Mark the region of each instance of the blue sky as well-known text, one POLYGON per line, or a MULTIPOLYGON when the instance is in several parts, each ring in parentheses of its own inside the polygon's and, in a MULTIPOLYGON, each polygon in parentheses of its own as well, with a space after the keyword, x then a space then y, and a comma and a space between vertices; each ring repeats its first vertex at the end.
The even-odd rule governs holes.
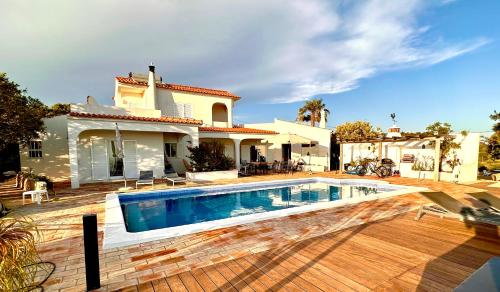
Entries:
POLYGON ((391 125, 389 114, 394 111, 403 130, 422 130, 435 120, 450 122, 456 130, 489 131, 492 123, 487 117, 495 109, 500 110, 500 2, 495 0, 475 1, 375 0, 369 1, 283 0, 271 1, 160 1, 146 0, 139 5, 134 1, 59 1, 43 2, 2 0, 0 4, 0 33, 5 41, 0 44, 0 69, 28 90, 30 94, 49 104, 57 102, 83 102, 88 94, 104 104, 111 104, 114 88, 113 76, 126 75, 129 71, 146 73, 148 63, 154 61, 165 82, 226 89, 242 96, 235 109, 235 121, 241 123, 270 121, 275 117, 292 121, 303 101, 312 97, 322 97, 332 113, 328 124, 332 127, 345 121, 366 120, 384 129, 391 125))

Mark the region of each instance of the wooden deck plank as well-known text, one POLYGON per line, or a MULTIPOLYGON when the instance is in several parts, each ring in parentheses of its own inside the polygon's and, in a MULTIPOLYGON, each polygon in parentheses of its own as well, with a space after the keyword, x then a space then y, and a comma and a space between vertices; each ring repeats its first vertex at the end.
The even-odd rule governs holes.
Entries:
POLYGON ((295 255, 294 253, 290 253, 286 251, 281 251, 272 255, 275 256, 284 255, 285 257, 280 264, 285 264, 285 267, 291 269, 294 273, 299 275, 309 282, 316 286, 318 288, 324 291, 340 290, 341 291, 361 291, 358 289, 354 289, 340 281, 334 278, 330 277, 326 274, 322 273, 321 270, 317 269, 316 262, 308 260, 304 262, 300 261, 295 255))
POLYGON ((198 292, 205 291, 203 289, 197 281, 193 276, 190 271, 188 271, 178 274, 178 275, 184 285, 188 291, 191 291, 198 292))
POLYGON ((188 291, 181 280, 178 275, 174 275, 166 278, 166 280, 169 286, 172 291, 188 291))
MULTIPOLYGON (((321 272, 324 276, 322 279, 325 281, 335 281, 339 282, 348 287, 350 287, 345 290, 350 290, 352 289, 356 291, 368 291, 369 289, 361 284, 342 274, 342 269, 334 266, 327 266, 320 262, 316 262, 312 265, 317 271, 321 272)), ((295 259, 299 260, 303 263, 309 263, 311 259, 301 254, 297 253, 293 253, 291 256, 295 259)))
POLYGON ((161 279, 154 280, 151 282, 153 286, 155 292, 164 291, 171 291, 171 290, 165 278, 159 278, 161 279))
MULTIPOLYGON (((170 289, 196 291, 202 288, 206 291, 238 291, 242 290, 251 291, 271 290, 276 291, 330 291, 334 290, 347 291, 389 291, 396 290, 403 291, 424 290, 449 291, 454 288, 491 257, 500 254, 500 237, 478 234, 462 222, 428 215, 418 221, 413 220, 415 212, 399 216, 302 241, 271 250, 245 256, 167 278, 162 283, 161 279, 153 281, 151 285, 157 291, 168 283, 170 289), (194 284, 194 288, 186 287, 194 284)), ((489 234, 496 234, 494 229, 486 227, 489 234)))
POLYGON ((244 269, 237 263, 233 260, 229 261, 223 263, 242 279, 253 289, 256 291, 262 291, 266 290, 270 288, 258 280, 255 276, 244 269))
POLYGON ((138 291, 141 292, 154 292, 154 290, 153 286, 151 282, 145 282, 147 283, 142 283, 138 285, 138 291))
POLYGON ((288 290, 289 288, 289 284, 293 284, 301 291, 320 291, 320 289, 315 286, 298 275, 293 273, 293 267, 288 267, 281 265, 282 259, 270 260, 267 255, 257 254, 246 257, 246 259, 253 263, 257 267, 264 272, 268 273, 275 281, 275 283, 271 289, 276 285, 276 287, 282 287, 288 290))
POLYGON ((208 276, 202 269, 197 269, 192 271, 192 274, 198 282, 203 288, 204 290, 209 291, 220 291, 220 290, 214 282, 208 276))
POLYGON ((223 277, 214 267, 215 266, 206 266, 208 267, 203 267, 202 269, 206 274, 219 289, 223 291, 232 291, 236 292, 237 291, 234 286, 223 277))
MULTIPOLYGON (((249 274, 251 275, 265 285, 270 288, 271 287, 276 286, 277 283, 271 278, 267 275, 261 271, 249 262, 247 261, 243 258, 239 258, 234 261, 241 267, 249 274)), ((273 290, 278 291, 282 289, 283 289, 282 285, 279 285, 273 290)))
POLYGON ((243 259, 266 275, 271 278, 274 284, 272 285, 278 287, 286 291, 304 291, 301 288, 291 281, 286 283, 279 283, 280 280, 284 277, 274 269, 273 269, 269 266, 263 265, 255 260, 254 256, 252 255, 253 256, 248 256, 243 259))
POLYGON ((225 265, 223 263, 219 263, 219 264, 214 265, 215 269, 229 282, 239 291, 256 291, 250 287, 246 282, 232 271, 225 265))

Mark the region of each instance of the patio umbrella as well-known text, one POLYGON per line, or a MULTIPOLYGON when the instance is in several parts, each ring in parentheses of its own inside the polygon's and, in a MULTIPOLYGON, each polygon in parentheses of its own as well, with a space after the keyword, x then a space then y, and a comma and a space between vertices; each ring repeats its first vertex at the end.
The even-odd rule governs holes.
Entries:
POLYGON ((118 125, 119 124, 115 123, 115 144, 116 154, 118 158, 122 158, 124 157, 123 148, 123 142, 118 125))
POLYGON ((279 134, 265 140, 262 140, 263 143, 282 144, 314 144, 318 142, 305 137, 290 133, 285 133, 283 134, 279 134))
MULTIPOLYGON (((115 141, 116 157, 123 159, 124 158, 123 143, 123 142, 118 125, 119 124, 115 123, 115 141)), ((127 188, 127 182, 125 173, 125 169, 123 169, 123 173, 125 188, 127 188)))

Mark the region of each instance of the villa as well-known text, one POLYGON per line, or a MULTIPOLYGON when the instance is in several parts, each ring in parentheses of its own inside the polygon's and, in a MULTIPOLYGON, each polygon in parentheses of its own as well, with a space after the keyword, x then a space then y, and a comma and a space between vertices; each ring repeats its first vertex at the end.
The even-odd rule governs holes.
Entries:
POLYGON ((23 171, 31 170, 38 174, 47 176, 56 181, 71 181, 72 188, 77 188, 83 183, 137 178, 140 170, 153 170, 155 178, 163 177, 166 164, 170 164, 178 174, 186 173, 186 157, 189 153, 188 146, 196 146, 203 142, 215 140, 225 144, 225 154, 234 159, 237 170, 242 162, 301 160, 316 172, 330 170, 331 130, 326 128, 325 118, 318 127, 277 120, 271 123, 244 125, 233 124, 233 109, 240 97, 228 91, 165 83, 162 78, 155 74, 155 67, 151 64, 148 75, 130 73, 125 77, 115 77, 114 106, 99 105, 93 97, 88 96, 86 104, 72 104, 70 114, 45 120, 46 132, 40 140, 33 140, 27 148, 21 149, 21 164, 23 171), (124 158, 116 157, 115 136, 116 127, 120 130, 123 141, 124 158), (308 143, 295 143, 286 139, 289 135, 299 136, 308 143))

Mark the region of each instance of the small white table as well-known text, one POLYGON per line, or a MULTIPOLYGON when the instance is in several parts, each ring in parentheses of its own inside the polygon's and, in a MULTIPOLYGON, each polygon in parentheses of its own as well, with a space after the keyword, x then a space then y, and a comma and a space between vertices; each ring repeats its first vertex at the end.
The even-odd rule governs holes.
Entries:
POLYGON ((47 190, 35 190, 31 191, 23 192, 23 206, 25 203, 25 196, 30 194, 31 198, 32 203, 36 197, 37 204, 40 205, 41 205, 42 197, 45 193, 47 202, 49 201, 49 197, 48 192, 47 190))

